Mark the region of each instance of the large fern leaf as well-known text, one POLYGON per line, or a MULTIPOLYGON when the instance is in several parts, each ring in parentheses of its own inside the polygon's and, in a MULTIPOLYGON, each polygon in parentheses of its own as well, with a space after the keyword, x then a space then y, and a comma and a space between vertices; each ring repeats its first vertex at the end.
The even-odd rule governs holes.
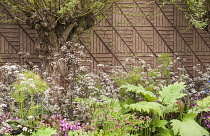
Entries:
POLYGON ((157 100, 156 96, 150 91, 146 91, 143 86, 140 85, 140 84, 137 86, 130 84, 125 84, 127 85, 123 85, 119 88, 127 88, 126 91, 129 92, 135 92, 136 94, 140 94, 144 95, 147 99, 149 101, 153 101, 157 100))
POLYGON ((185 87, 184 82, 176 82, 176 83, 166 86, 168 87, 164 87, 163 86, 162 91, 159 92, 160 96, 159 97, 159 101, 165 103, 165 104, 169 104, 177 102, 177 98, 178 99, 186 95, 187 94, 185 94, 181 92, 185 87))
POLYGON ((133 104, 127 105, 126 103, 125 108, 129 108, 135 110, 137 110, 141 112, 146 112, 148 113, 153 112, 158 115, 162 116, 163 114, 162 110, 160 110, 164 107, 162 105, 156 102, 150 102, 143 101, 133 104))
POLYGON ((186 136, 202 136, 206 135, 206 136, 210 133, 202 127, 196 122, 195 122, 194 118, 198 115, 195 113, 190 113, 186 115, 185 116, 182 121, 178 120, 175 119, 170 122, 172 122, 171 126, 172 124, 172 130, 173 130, 175 135, 186 136))

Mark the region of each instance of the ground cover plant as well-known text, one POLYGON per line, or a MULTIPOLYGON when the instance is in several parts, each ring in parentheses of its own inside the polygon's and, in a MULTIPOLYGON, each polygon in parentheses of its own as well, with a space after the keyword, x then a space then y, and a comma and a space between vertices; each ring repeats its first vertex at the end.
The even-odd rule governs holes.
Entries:
POLYGON ((183 71, 179 73, 175 73, 171 71, 171 67, 174 63, 167 54, 162 54, 157 61, 161 64, 158 68, 153 68, 142 60, 140 61, 139 65, 131 66, 128 73, 123 72, 121 68, 113 69, 114 73, 109 75, 105 73, 101 72, 101 76, 86 72, 85 67, 81 65, 83 61, 89 61, 83 59, 83 48, 81 45, 68 42, 61 49, 61 53, 55 55, 52 64, 51 74, 39 72, 41 71, 36 65, 31 71, 25 68, 14 64, 8 64, 1 67, 1 100, 0 98, 1 106, 0 119, 1 125, 0 134, 5 135, 34 135, 77 136, 81 135, 94 136, 120 136, 124 135, 131 136, 139 136, 168 135, 175 136, 179 135, 184 136, 199 136, 208 135, 210 126, 209 116, 210 110, 209 96, 210 82, 209 80, 210 70, 208 66, 206 73, 202 73, 197 77, 192 79, 183 71), (65 65, 71 66, 71 70, 65 65))

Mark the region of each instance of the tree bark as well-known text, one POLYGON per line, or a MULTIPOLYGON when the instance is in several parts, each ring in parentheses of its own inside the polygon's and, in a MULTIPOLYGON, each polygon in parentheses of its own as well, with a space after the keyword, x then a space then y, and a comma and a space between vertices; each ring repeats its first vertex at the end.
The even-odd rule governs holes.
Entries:
POLYGON ((50 72, 48 68, 50 63, 51 63, 53 56, 57 53, 59 53, 60 48, 62 44, 68 41, 75 43, 77 42, 79 38, 84 32, 86 30, 94 26, 94 19, 93 14, 90 13, 81 17, 76 18, 66 17, 62 18, 62 20, 58 20, 55 16, 51 15, 48 9, 43 9, 42 15, 38 15, 35 13, 29 17, 27 21, 29 25, 35 28, 37 36, 37 39, 35 45, 39 55, 40 61, 41 59, 42 71, 45 72, 50 72))

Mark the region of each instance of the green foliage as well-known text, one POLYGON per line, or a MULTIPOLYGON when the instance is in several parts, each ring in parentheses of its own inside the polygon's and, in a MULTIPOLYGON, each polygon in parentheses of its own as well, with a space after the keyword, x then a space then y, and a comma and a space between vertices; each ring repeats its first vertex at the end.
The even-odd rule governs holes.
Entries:
POLYGON ((163 110, 164 113, 172 113, 178 111, 178 108, 176 103, 170 103, 172 104, 165 105, 162 110, 163 110))
MULTIPOLYGON (((111 135, 106 133, 102 130, 98 131, 93 131, 85 132, 81 130, 76 130, 78 131, 70 131, 68 134, 68 136, 109 136, 111 135)), ((128 135, 126 136, 130 136, 132 135, 128 135)))
POLYGON ((167 129, 159 129, 159 132, 154 135, 155 136, 174 136, 171 130, 167 129))
POLYGON ((196 105, 197 103, 197 105, 188 111, 189 113, 194 112, 200 113, 201 112, 205 111, 206 112, 210 111, 210 107, 209 109, 210 105, 210 96, 209 96, 205 98, 200 101, 197 101, 196 105))
POLYGON ((141 74, 142 68, 140 67, 131 67, 131 68, 129 72, 130 73, 125 74, 119 73, 114 73, 113 78, 117 85, 120 86, 125 84, 126 83, 132 84, 135 85, 141 84, 141 85, 145 82, 141 79, 143 78, 141 74))
POLYGON ((183 82, 179 82, 181 83, 176 82, 176 83, 166 86, 168 87, 164 87, 163 86, 162 91, 159 92, 160 95, 158 100, 163 103, 165 104, 169 104, 177 102, 177 98, 178 99, 186 95, 187 94, 185 94, 181 92, 186 86, 184 85, 185 83, 183 82))
POLYGON ((129 84, 120 86, 122 87, 120 88, 127 88, 126 92, 127 91, 135 92, 137 94, 142 94, 147 98, 146 100, 148 101, 143 101, 128 105, 127 103, 125 106, 126 108, 130 108, 134 110, 137 110, 141 112, 146 112, 148 113, 153 112, 158 115, 163 115, 163 113, 172 112, 176 111, 177 109, 175 104, 178 100, 180 98, 184 96, 185 96, 185 94, 181 92, 185 87, 184 82, 180 82, 180 83, 177 82, 175 83, 162 88, 162 91, 159 91, 158 97, 156 96, 151 92, 145 90, 141 85, 136 86, 129 84), (149 100, 156 100, 158 99, 162 104, 166 105, 166 107, 156 102, 152 102, 149 100))
MULTIPOLYGON (((40 76, 30 71, 26 71, 28 72, 22 72, 23 76, 24 77, 18 80, 18 81, 13 84, 14 87, 16 91, 20 91, 21 93, 21 91, 29 93, 31 95, 33 95, 39 92, 42 92, 49 88, 46 82, 43 81, 40 77, 40 76)), ((14 96, 15 98, 15 95, 14 96)))
POLYGON ((19 105, 19 117, 21 118, 32 115, 34 116, 40 113, 37 113, 38 110, 42 110, 42 113, 44 107, 40 107, 40 103, 36 105, 36 101, 35 103, 34 98, 41 99, 44 95, 44 91, 49 88, 48 87, 47 83, 42 80, 39 75, 36 74, 30 71, 25 71, 27 72, 21 72, 23 73, 19 74, 19 77, 17 81, 13 83, 13 86, 15 90, 13 91, 12 96, 19 105))
POLYGON ((29 15, 35 13, 37 13, 37 15, 41 15, 43 9, 50 9, 50 11, 48 12, 52 13, 50 14, 57 18, 57 21, 59 21, 65 24, 66 22, 62 19, 66 17, 66 16, 70 16, 73 18, 81 17, 86 15, 90 13, 96 15, 94 16, 98 16, 104 13, 115 0, 22 0, 21 3, 16 0, 3 0, 1 1, 0 1, 2 4, 6 3, 10 5, 15 6, 17 10, 21 11, 26 14, 29 15))
MULTIPOLYGON (((84 132, 79 131, 69 132, 68 136, 111 136, 109 135, 111 134, 104 134, 103 130, 99 131, 100 132, 96 131, 84 132)), ((136 135, 130 134, 126 134, 126 136, 138 136, 136 135)), ((118 134, 120 135, 112 134, 111 135, 120 136, 122 135, 118 134)))
POLYGON ((83 134, 84 135, 96 136, 94 135, 100 136, 98 135, 105 136, 115 135, 117 136, 126 135, 131 136, 128 134, 134 134, 132 135, 143 133, 141 132, 146 131, 149 126, 150 121, 151 123, 151 118, 147 117, 143 117, 143 116, 139 117, 134 114, 123 114, 123 112, 118 100, 112 98, 108 98, 104 96, 100 96, 100 100, 95 99, 81 99, 77 98, 76 101, 84 104, 84 107, 88 106, 90 111, 90 118, 91 118, 90 122, 92 127, 97 128, 93 130, 95 131, 86 132, 78 131, 73 132, 69 132, 69 135, 73 135, 73 134, 77 135, 81 135, 82 132, 83 134))
POLYGON ((127 92, 133 92, 137 94, 142 94, 146 99, 147 100, 152 102, 153 101, 157 100, 156 96, 150 91, 146 91, 143 86, 142 87, 139 83, 138 85, 139 86, 137 86, 130 84, 125 84, 127 85, 123 85, 119 88, 127 88, 126 91, 127 92))
POLYGON ((153 125, 152 129, 153 133, 156 129, 156 128, 161 129, 159 128, 166 129, 167 129, 166 126, 168 122, 167 120, 160 120, 157 116, 153 115, 153 116, 152 120, 153 118, 152 125, 153 125))
POLYGON ((131 103, 139 101, 142 98, 147 101, 154 101, 158 99, 151 93, 157 93, 160 89, 160 87, 170 83, 170 79, 171 75, 170 69, 172 64, 172 60, 169 55, 169 54, 164 53, 159 56, 158 61, 160 64, 158 67, 153 69, 149 64, 146 65, 144 60, 139 60, 140 66, 134 66, 130 68, 127 74, 123 74, 118 72, 119 71, 115 72, 113 77, 115 82, 118 83, 116 84, 123 87, 120 87, 120 101, 123 102, 128 103, 126 104, 131 103), (167 79, 165 80, 161 80, 159 79, 163 77, 167 79), (140 96, 140 99, 138 97, 136 96, 140 96), (147 69, 146 71, 144 70, 147 69))
POLYGON ((196 113, 190 113, 186 115, 185 116, 182 121, 174 119, 175 120, 171 120, 172 130, 173 130, 175 135, 186 136, 201 136, 206 135, 206 136, 210 133, 203 128, 197 123, 196 123, 194 119, 197 115, 196 113))
POLYGON ((52 128, 48 127, 43 127, 37 130, 37 131, 32 133, 32 136, 52 136, 53 134, 57 134, 56 130, 52 128))
POLYGON ((128 108, 142 112, 145 112, 149 113, 153 112, 153 113, 158 115, 161 116, 163 115, 163 113, 161 109, 164 107, 160 104, 156 102, 150 102, 143 101, 133 104, 127 105, 126 103, 125 108, 128 108))
MULTIPOLYGON (((197 116, 197 112, 194 110, 195 113, 192 113, 186 114, 187 111, 181 110, 180 109, 180 106, 184 106, 184 103, 180 100, 178 99, 183 98, 186 94, 181 90, 184 90, 186 86, 185 87, 184 82, 176 82, 176 83, 166 86, 163 87, 161 91, 159 91, 159 94, 155 94, 158 96, 156 96, 152 93, 147 91, 141 86, 140 85, 136 86, 128 84, 126 85, 122 85, 121 88, 127 88, 126 92, 127 91, 133 92, 137 94, 141 94, 150 96, 158 99, 160 103, 156 102, 141 101, 136 103, 130 104, 125 104, 124 107, 127 108, 137 111, 143 114, 153 115, 151 124, 152 126, 152 131, 156 133, 156 136, 173 136, 172 129, 175 134, 173 135, 190 136, 206 135, 208 134, 206 130, 199 125, 199 124, 195 122, 194 118, 197 116), (169 120, 172 118, 168 119, 165 119, 166 115, 166 113, 179 113, 179 116, 175 119, 169 120), (181 119, 183 121, 181 121, 177 119, 181 119), (191 131, 192 128, 195 131, 191 131), (183 115, 185 117, 182 119, 183 115), (173 128, 171 129, 170 125, 173 128), (180 110, 180 113, 178 112, 180 110)), ((204 110, 201 111, 206 111, 203 109, 209 110, 209 96, 201 101, 198 101, 197 104, 199 108, 204 110)))
POLYGON ((190 19, 189 20, 189 24, 193 25, 200 29, 206 29, 208 30, 207 26, 210 25, 209 23, 210 19, 209 15, 208 15, 210 11, 210 1, 208 0, 162 0, 164 3, 171 2, 181 10, 185 13, 186 18, 190 19), (180 1, 184 2, 185 6, 186 7, 182 7, 180 4, 180 1))
POLYGON ((208 96, 208 97, 201 100, 202 101, 197 101, 197 106, 203 110, 204 111, 210 111, 209 106, 210 108, 210 96, 208 96))

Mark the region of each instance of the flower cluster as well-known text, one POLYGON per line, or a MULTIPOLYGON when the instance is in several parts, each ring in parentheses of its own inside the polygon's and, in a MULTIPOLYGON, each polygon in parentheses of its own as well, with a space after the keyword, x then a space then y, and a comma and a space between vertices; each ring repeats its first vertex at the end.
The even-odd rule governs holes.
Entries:
POLYGON ((71 131, 76 131, 82 129, 80 130, 84 130, 80 123, 74 122, 75 121, 70 121, 62 116, 63 115, 58 114, 56 115, 49 116, 47 115, 41 115, 39 120, 42 122, 38 124, 40 125, 36 127, 39 128, 40 128, 44 126, 49 127, 55 128, 56 129, 58 134, 54 134, 54 136, 68 136, 68 132, 71 131))
POLYGON ((13 120, 17 120, 18 118, 17 117, 13 118, 10 113, 6 113, 8 114, 1 115, 0 118, 0 134, 10 134, 13 130, 12 126, 8 123, 9 121, 13 120))
MULTIPOLYGON (((102 129, 103 129, 104 133, 105 134, 109 133, 110 134, 130 134, 140 134, 142 130, 146 129, 149 127, 152 120, 149 116, 139 116, 135 113, 131 114, 119 115, 118 116, 114 115, 108 115, 102 112, 100 115, 95 116, 95 117, 92 121, 91 119, 91 124, 93 124, 94 125, 93 130, 102 129)), ((151 130, 150 128, 149 132, 151 130)))
POLYGON ((205 128, 206 126, 209 131, 210 129, 210 112, 204 112, 203 114, 202 112, 203 125, 205 128))

